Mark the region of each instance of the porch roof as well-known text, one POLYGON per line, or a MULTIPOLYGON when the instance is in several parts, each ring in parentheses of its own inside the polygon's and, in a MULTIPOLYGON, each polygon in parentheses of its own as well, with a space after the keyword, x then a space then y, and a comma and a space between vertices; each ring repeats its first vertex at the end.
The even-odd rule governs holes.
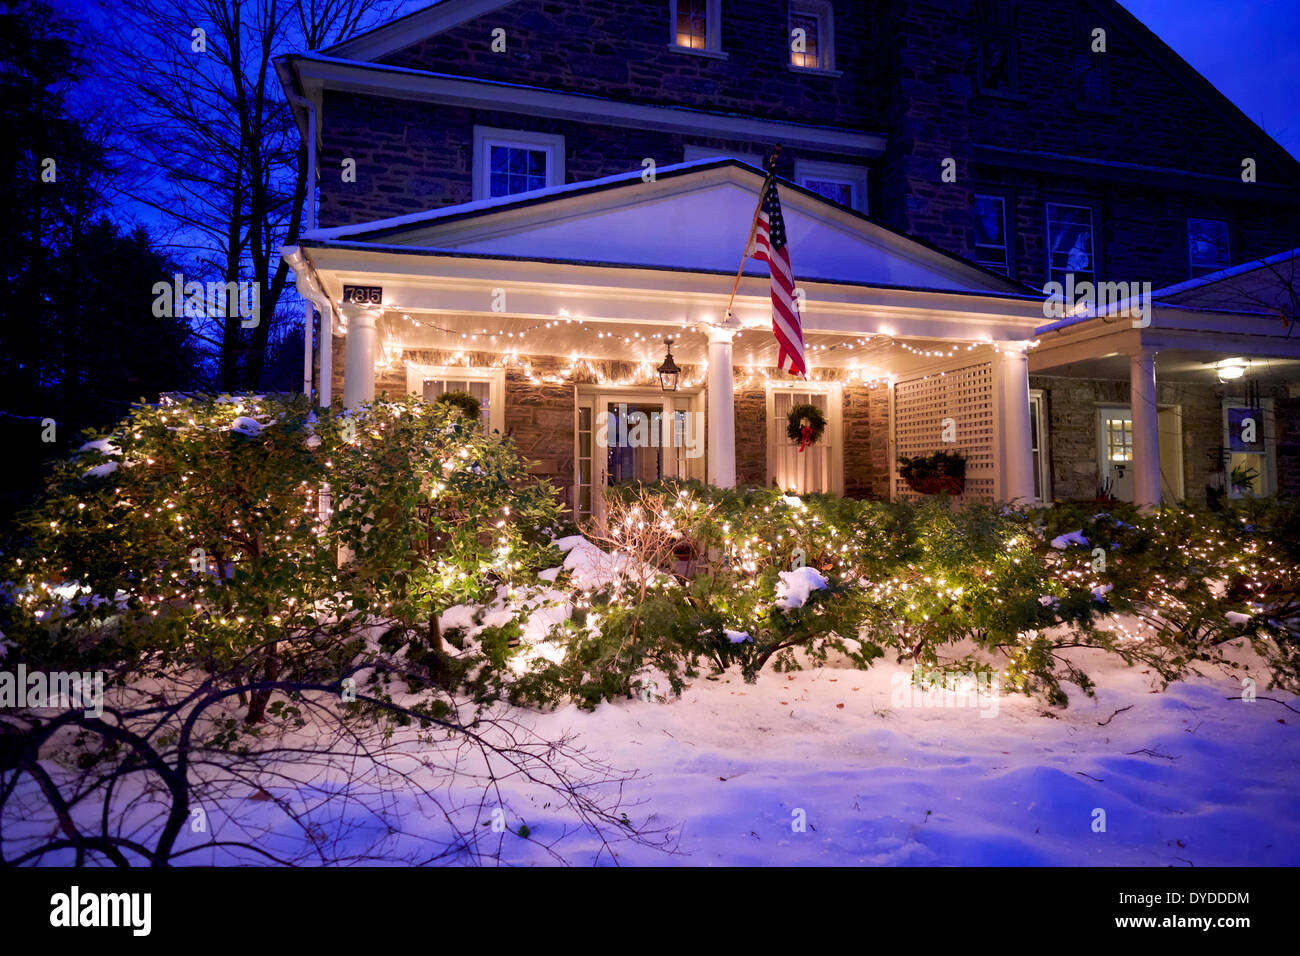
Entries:
POLYGON ((1253 380, 1277 384, 1300 383, 1300 335, 1296 334, 1299 248, 1151 292, 1146 317, 1139 314, 1143 303, 1132 297, 1038 327, 1041 346, 1030 355, 1030 373, 1121 380, 1129 377, 1129 357, 1144 351, 1157 352, 1160 377, 1207 384, 1217 382, 1220 364, 1234 360, 1244 364, 1253 380))

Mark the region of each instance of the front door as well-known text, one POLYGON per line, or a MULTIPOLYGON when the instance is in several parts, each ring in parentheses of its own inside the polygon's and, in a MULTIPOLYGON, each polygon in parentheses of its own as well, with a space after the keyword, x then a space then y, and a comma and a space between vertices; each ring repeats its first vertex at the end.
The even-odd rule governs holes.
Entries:
POLYGON ((1118 499, 1130 502, 1134 500, 1133 479, 1133 423, 1129 406, 1101 407, 1098 411, 1098 448, 1100 483, 1099 492, 1108 494, 1118 499))
POLYGON ((687 428, 689 398, 647 390, 598 393, 579 401, 575 468, 577 511, 578 518, 603 518, 605 489, 621 485, 650 483, 687 474, 686 459, 696 438, 687 428))

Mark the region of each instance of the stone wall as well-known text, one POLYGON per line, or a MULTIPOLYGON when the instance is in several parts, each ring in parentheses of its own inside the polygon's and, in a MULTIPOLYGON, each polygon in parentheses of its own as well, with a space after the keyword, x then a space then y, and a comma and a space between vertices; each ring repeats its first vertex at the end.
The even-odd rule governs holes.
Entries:
MULTIPOLYGON (((1098 405, 1129 405, 1129 382, 1121 381, 1030 376, 1030 387, 1045 391, 1052 494, 1056 500, 1094 498, 1099 484, 1096 414, 1098 405)), ((1184 492, 1189 502, 1204 503, 1206 486, 1216 469, 1210 455, 1223 444, 1222 404, 1225 394, 1224 386, 1159 381, 1157 374, 1157 403, 1181 408, 1184 492)), ((1291 495, 1300 494, 1300 433, 1293 411, 1300 411, 1300 401, 1288 398, 1286 389, 1263 389, 1263 395, 1274 397, 1277 434, 1276 456, 1279 493, 1291 495)))
POLYGON ((848 386, 844 388, 843 426, 844 432, 844 489, 846 497, 888 500, 890 496, 890 452, 889 389, 885 387, 848 386))
MULTIPOLYGON (((735 421, 736 469, 738 486, 766 487, 767 483, 767 448, 768 426, 766 408, 766 391, 762 388, 745 388, 737 383, 734 395, 736 413, 735 421)), ((736 369, 735 376, 741 373, 736 369)))

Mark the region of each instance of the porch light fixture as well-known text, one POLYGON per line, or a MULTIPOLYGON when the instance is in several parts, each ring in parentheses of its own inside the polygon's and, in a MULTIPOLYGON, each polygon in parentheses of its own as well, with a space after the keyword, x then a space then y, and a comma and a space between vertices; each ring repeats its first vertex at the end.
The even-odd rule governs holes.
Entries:
POLYGON ((664 362, 657 369, 663 392, 677 392, 680 373, 680 369, 674 361, 671 352, 672 338, 666 338, 666 356, 664 362))
POLYGON ((1246 371, 1246 363, 1239 359, 1230 359, 1219 363, 1217 370, 1218 378, 1220 382, 1225 382, 1237 380, 1243 377, 1246 371))

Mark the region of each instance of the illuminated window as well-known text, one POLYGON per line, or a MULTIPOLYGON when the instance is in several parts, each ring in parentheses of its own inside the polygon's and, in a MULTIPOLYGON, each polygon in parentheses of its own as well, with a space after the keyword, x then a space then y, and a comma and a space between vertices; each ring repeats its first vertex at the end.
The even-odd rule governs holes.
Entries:
POLYGON ((831 4, 825 0, 792 0, 790 12, 790 28, 791 66, 797 68, 829 71, 834 69, 833 44, 833 10, 831 4))
POLYGON ((671 45, 678 49, 702 52, 720 52, 720 0, 670 0, 670 13, 671 45))

